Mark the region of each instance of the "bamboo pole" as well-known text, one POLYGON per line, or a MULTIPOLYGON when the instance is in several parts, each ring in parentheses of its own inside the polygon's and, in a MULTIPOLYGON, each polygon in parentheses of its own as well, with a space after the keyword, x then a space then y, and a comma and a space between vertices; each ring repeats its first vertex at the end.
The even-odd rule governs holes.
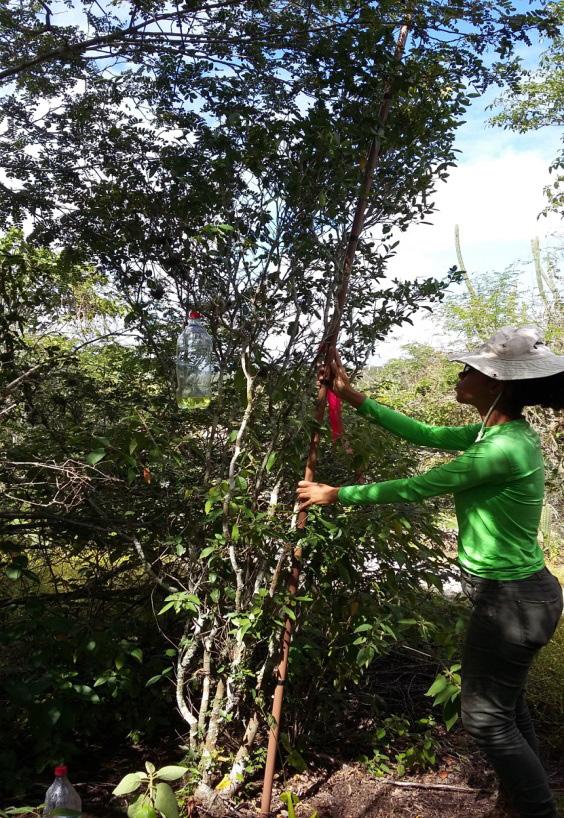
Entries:
MULTIPOLYGON (((334 311, 318 357, 322 356, 327 377, 333 359, 349 287, 351 272, 358 243, 364 224, 373 177, 381 154, 383 132, 389 116, 391 101, 392 81, 385 82, 383 98, 379 108, 375 133, 369 148, 361 182, 354 216, 343 261, 341 280, 336 296, 334 311)), ((285 683, 287 679, 288 659, 293 627, 292 620, 287 616, 281 638, 280 659, 276 674, 276 684, 273 700, 270 729, 261 803, 260 818, 269 818, 271 811, 272 791, 276 760, 285 683)), ((303 480, 314 481, 321 425, 324 419, 327 390, 326 384, 321 382, 314 409, 314 428, 312 432, 303 480)), ((302 548, 298 545, 293 550, 288 592, 293 595, 297 592, 301 570, 302 548)), ((401 27, 395 47, 394 58, 396 64, 402 60, 409 31, 409 22, 405 22, 401 27)), ((305 529, 308 513, 302 510, 297 517, 297 530, 305 529)))

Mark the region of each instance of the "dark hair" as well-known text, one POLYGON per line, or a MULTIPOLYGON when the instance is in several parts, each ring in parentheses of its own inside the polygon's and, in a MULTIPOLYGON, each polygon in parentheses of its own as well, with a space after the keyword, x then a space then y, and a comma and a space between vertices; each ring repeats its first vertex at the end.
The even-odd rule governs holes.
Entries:
POLYGON ((501 402, 504 409, 511 414, 519 415, 525 406, 539 406, 556 410, 564 410, 564 372, 552 376, 510 381, 505 381, 501 402))

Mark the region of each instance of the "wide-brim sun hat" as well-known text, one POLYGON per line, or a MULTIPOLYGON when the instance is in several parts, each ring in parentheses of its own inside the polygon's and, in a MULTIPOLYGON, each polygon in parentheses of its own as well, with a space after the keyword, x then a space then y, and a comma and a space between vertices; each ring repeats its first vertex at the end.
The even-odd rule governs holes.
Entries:
POLYGON ((490 377, 504 381, 520 380, 547 377, 564 372, 564 357, 554 354, 543 341, 538 330, 532 326, 519 328, 505 327, 498 330, 476 350, 465 350, 448 354, 449 360, 464 363, 490 377))

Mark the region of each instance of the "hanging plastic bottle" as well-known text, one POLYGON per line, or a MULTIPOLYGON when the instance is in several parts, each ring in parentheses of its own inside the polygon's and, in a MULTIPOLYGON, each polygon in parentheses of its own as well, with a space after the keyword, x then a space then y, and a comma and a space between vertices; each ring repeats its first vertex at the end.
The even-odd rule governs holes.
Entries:
POLYGON ((200 313, 193 311, 189 313, 186 325, 178 338, 176 363, 177 385, 176 397, 178 406, 185 409, 204 408, 210 403, 214 378, 214 362, 212 338, 204 327, 200 313))
POLYGON ((54 772, 55 776, 55 780, 47 790, 45 798, 45 807, 43 813, 43 818, 48 818, 53 815, 54 811, 58 809, 58 815, 62 818, 74 818, 82 814, 82 804, 80 796, 69 780, 67 776, 68 769, 65 765, 56 766, 54 772), (68 810, 68 812, 62 810, 68 810))

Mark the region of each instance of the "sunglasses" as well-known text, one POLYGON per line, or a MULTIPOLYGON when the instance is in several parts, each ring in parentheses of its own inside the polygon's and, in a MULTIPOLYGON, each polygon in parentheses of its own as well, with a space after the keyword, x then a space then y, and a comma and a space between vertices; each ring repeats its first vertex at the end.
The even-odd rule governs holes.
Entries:
POLYGON ((463 369, 459 373, 459 378, 463 378, 468 374, 473 371, 474 371, 474 368, 467 364, 465 364, 463 369))

